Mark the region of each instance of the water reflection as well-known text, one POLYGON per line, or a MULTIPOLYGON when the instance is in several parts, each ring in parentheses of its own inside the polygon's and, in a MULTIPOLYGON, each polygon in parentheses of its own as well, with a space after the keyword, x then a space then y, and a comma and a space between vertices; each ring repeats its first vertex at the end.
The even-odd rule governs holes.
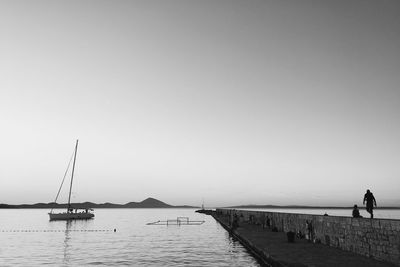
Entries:
POLYGON ((69 244, 71 237, 70 238, 70 233, 72 222, 73 221, 66 221, 65 235, 64 242, 64 253, 63 262, 64 264, 68 264, 70 260, 69 250, 68 252, 68 250, 70 245, 69 244))
POLYGON ((226 232, 226 234, 228 245, 228 250, 230 253, 237 254, 240 250, 240 252, 244 252, 247 253, 247 250, 243 247, 238 239, 230 233, 226 232))
MULTIPOLYGON (((252 257, 252 255, 250 251, 240 243, 239 239, 235 237, 235 236, 228 232, 226 232, 225 235, 227 239, 228 247, 228 251, 230 256, 233 260, 237 262, 246 261, 246 256, 252 257)), ((254 258, 254 261, 252 261, 253 266, 263 266, 263 264, 258 258, 254 258)))

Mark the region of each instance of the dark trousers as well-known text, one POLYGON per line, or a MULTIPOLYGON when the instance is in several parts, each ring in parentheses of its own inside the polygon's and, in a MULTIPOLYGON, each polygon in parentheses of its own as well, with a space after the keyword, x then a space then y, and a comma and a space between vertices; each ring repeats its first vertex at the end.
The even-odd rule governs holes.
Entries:
POLYGON ((373 218, 373 205, 372 204, 368 204, 368 202, 366 208, 367 212, 371 214, 371 218, 373 218))

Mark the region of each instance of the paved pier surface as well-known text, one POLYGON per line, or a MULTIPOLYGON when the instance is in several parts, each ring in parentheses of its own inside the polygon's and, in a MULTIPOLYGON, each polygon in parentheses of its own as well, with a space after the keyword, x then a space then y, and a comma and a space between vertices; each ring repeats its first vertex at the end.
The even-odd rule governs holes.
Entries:
POLYGON ((266 266, 331 266, 335 267, 346 266, 380 267, 397 266, 392 264, 379 261, 346 251, 320 244, 315 244, 303 239, 296 239, 294 243, 289 243, 285 232, 273 232, 268 228, 264 228, 260 225, 250 224, 246 222, 241 222, 238 228, 232 231, 228 225, 228 221, 229 217, 222 215, 218 216, 213 212, 213 217, 225 228, 233 234, 246 247, 266 266))

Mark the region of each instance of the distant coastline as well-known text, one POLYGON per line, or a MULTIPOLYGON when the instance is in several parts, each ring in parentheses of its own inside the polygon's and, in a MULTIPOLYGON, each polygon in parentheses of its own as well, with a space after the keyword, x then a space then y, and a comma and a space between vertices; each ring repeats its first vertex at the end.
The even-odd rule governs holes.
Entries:
MULTIPOLYGON (((175 206, 167 204, 159 200, 152 198, 148 198, 140 202, 130 202, 125 204, 103 203, 99 204, 90 202, 76 203, 71 203, 72 208, 199 208, 199 207, 184 205, 175 206)), ((60 209, 67 208, 67 204, 60 204, 52 202, 50 203, 23 204, 18 205, 0 204, 0 209, 36 209, 34 208, 43 209, 49 209, 53 208, 56 209, 60 209)))
MULTIPOLYGON (((136 208, 192 208, 201 208, 197 206, 184 205, 180 205, 174 206, 153 198, 148 198, 140 202, 131 202, 124 204, 118 204, 106 202, 107 203, 97 203, 89 202, 75 203, 71 203, 72 207, 77 208, 136 208)), ((346 206, 317 206, 295 205, 260 205, 250 204, 248 205, 242 205, 222 207, 220 208, 235 209, 329 209, 352 209, 352 206, 344 207, 346 206)), ((21 204, 13 205, 0 203, 0 209, 62 209, 67 208, 67 203, 62 204, 51 202, 49 203, 21 204)), ((392 206, 384 206, 380 207, 377 207, 377 209, 394 209, 392 210, 400 209, 400 207, 392 206)))

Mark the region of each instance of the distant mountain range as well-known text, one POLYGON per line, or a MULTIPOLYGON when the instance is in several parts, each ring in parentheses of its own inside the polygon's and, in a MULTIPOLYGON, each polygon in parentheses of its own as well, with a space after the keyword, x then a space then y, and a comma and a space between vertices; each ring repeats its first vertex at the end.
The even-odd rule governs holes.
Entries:
MULTIPOLYGON (((159 200, 152 198, 148 198, 140 202, 131 202, 124 204, 105 203, 99 204, 90 202, 76 203, 71 203, 72 208, 199 208, 197 207, 185 205, 181 206, 175 206, 167 204, 159 200)), ((47 209, 56 208, 67 208, 67 204, 60 204, 52 202, 50 203, 46 203, 26 204, 16 205, 0 204, 0 208, 9 208, 13 209, 18 208, 42 208, 47 209)))
MULTIPOLYGON (((174 206, 153 198, 148 198, 140 202, 130 202, 125 204, 103 203, 99 204, 90 202, 76 203, 71 203, 72 207, 77 208, 198 208, 200 207, 184 205, 178 206, 174 206)), ((326 206, 314 206, 292 205, 281 206, 277 205, 254 205, 251 204, 247 205, 242 205, 226 207, 224 208, 247 209, 313 209, 349 209, 354 207, 326 206)), ((67 204, 60 204, 52 202, 48 203, 24 204, 18 205, 0 204, 0 209, 8 209, 6 208, 15 209, 19 208, 28 209, 41 208, 45 209, 49 209, 53 208, 60 209, 67 208, 67 204)), ((379 207, 379 209, 400 209, 400 207, 390 206, 388 207, 379 207)))

